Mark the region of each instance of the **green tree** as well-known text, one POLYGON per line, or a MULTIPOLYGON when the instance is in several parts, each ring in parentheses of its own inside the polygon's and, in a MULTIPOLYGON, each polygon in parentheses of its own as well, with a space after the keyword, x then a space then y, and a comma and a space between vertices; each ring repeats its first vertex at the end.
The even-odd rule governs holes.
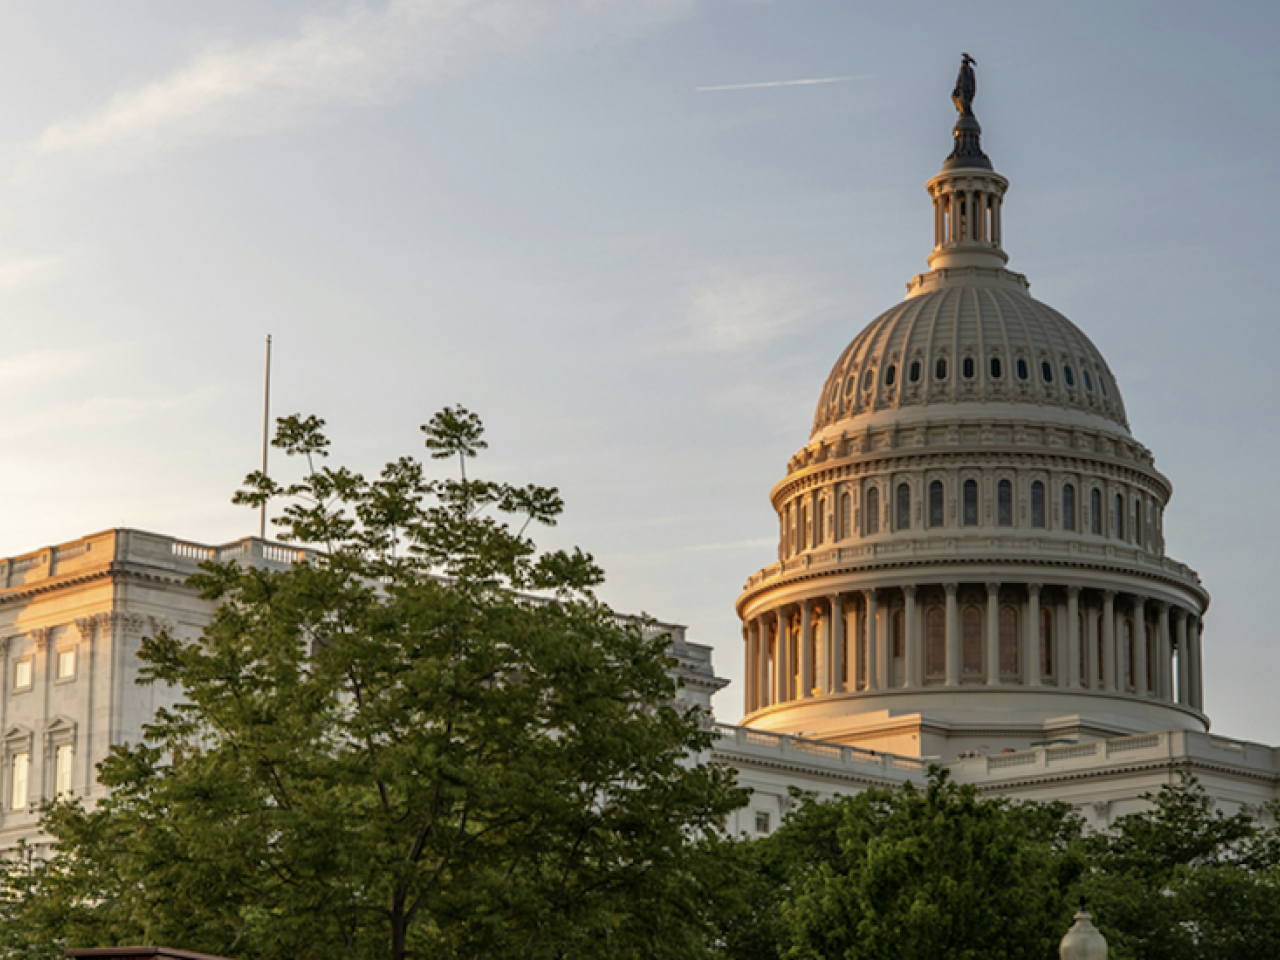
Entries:
POLYGON ((198 642, 161 634, 141 650, 150 681, 182 685, 186 703, 157 715, 142 744, 115 751, 99 770, 112 795, 90 812, 75 803, 49 807, 44 826, 58 844, 49 862, 10 872, 7 934, 11 949, 152 942, 243 958, 343 957, 686 958, 704 953, 725 818, 744 799, 728 769, 694 760, 710 743, 703 715, 674 705, 666 639, 618 618, 592 594, 602 573, 582 551, 538 552, 526 528, 554 524, 564 505, 555 489, 490 482, 468 476, 467 466, 485 446, 480 420, 464 409, 446 409, 423 428, 432 458, 458 461, 458 477, 431 481, 411 456, 389 463, 374 480, 324 463, 329 443, 317 418, 282 418, 274 444, 306 465, 302 480, 285 487, 255 472, 235 499, 249 506, 282 501, 281 538, 322 548, 316 559, 280 572, 209 563, 194 581, 218 611, 198 642))
POLYGON ((753 879, 724 936, 724 956, 736 960, 843 958, 847 960, 974 960, 978 958, 1050 958, 1070 921, 1072 906, 1068 892, 1085 865, 1078 843, 1082 824, 1066 804, 1024 804, 979 797, 971 786, 958 786, 936 768, 922 791, 909 784, 897 790, 875 790, 822 802, 807 797, 776 833, 738 854, 754 861, 753 879))
POLYGON ((1091 868, 1082 887, 1117 960, 1231 960, 1280 956, 1280 834, 1242 812, 1226 816, 1193 777, 1185 776, 1151 796, 1151 809, 1120 818, 1111 829, 1088 838, 1091 868))

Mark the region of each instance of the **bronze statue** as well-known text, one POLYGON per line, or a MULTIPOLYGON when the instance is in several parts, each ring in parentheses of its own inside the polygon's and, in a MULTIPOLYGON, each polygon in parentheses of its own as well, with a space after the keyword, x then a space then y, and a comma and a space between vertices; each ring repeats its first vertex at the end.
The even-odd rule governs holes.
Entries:
POLYGON ((973 67, 977 62, 965 52, 962 56, 962 62, 952 95, 952 99, 957 109, 962 116, 973 116, 972 105, 976 92, 976 77, 973 67))

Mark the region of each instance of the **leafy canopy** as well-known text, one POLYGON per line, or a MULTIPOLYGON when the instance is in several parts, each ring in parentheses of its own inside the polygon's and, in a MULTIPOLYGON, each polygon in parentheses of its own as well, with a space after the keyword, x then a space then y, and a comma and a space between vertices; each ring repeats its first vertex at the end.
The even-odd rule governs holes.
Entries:
POLYGON ((373 478, 329 464, 323 420, 297 416, 281 419, 274 444, 303 467, 302 479, 287 485, 255 472, 235 499, 246 506, 279 503, 281 539, 320 548, 315 559, 282 570, 209 563, 192 582, 217 610, 201 638, 159 635, 141 645, 147 681, 181 686, 184 704, 159 712, 141 744, 116 748, 99 770, 112 794, 92 811, 70 802, 48 808, 44 827, 58 844, 50 861, 10 871, 7 938, 14 951, 145 942, 243 958, 378 957, 662 958, 705 954, 724 819, 743 799, 727 769, 694 760, 710 746, 703 716, 675 704, 666 637, 616 617, 591 591, 603 578, 592 558, 579 550, 540 552, 525 531, 555 522, 564 506, 556 489, 472 479, 466 466, 486 447, 479 417, 450 407, 423 427, 431 457, 458 461, 458 476, 431 480, 415 457, 397 458, 373 478))

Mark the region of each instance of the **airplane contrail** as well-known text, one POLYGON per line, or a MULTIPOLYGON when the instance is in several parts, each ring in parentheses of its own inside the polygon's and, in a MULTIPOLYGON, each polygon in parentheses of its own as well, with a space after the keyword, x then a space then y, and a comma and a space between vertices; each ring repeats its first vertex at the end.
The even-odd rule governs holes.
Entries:
POLYGON ((825 84, 867 79, 871 78, 867 76, 841 76, 839 77, 813 78, 779 81, 760 82, 699 87, 694 88, 694 92, 706 92, 765 88, 825 84))

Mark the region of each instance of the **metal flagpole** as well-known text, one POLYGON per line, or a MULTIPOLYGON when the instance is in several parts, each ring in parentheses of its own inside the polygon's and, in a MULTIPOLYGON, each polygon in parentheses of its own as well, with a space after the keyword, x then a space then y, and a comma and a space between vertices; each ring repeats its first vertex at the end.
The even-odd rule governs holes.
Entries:
MULTIPOLYGON (((262 446, 262 474, 266 477, 268 469, 269 434, 270 392, 271 370, 271 357, 272 337, 268 333, 266 340, 264 396, 262 446)), ((260 539, 265 540, 266 526, 266 514, 267 506, 265 501, 260 507, 260 539)))

